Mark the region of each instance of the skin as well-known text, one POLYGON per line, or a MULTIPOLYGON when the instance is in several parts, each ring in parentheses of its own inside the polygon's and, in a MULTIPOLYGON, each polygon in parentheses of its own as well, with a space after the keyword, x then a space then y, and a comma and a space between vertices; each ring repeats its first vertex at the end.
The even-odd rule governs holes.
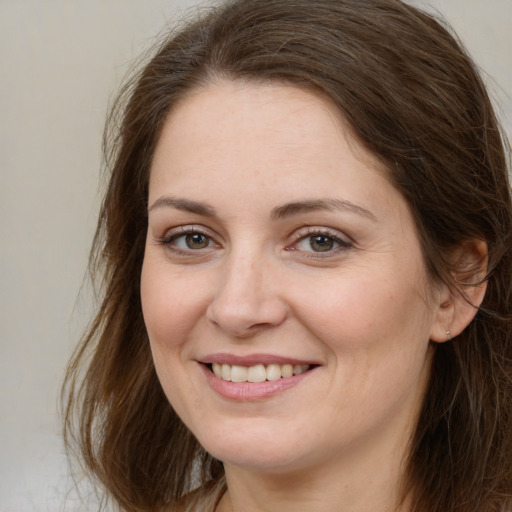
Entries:
POLYGON ((156 369, 165 393, 180 417, 209 452, 224 462, 229 487, 217 510, 248 511, 392 511, 396 505, 404 459, 429 377, 433 341, 445 341, 447 329, 458 330, 446 288, 429 284, 414 223, 405 200, 386 178, 380 164, 359 144, 329 101, 301 89, 283 85, 223 81, 190 93, 168 116, 155 153, 150 177, 148 233, 141 282, 143 311, 156 369), (231 400, 219 395, 208 383, 203 364, 212 353, 240 356, 263 354, 315 363, 315 368, 291 388, 260 400, 231 400), (318 235, 330 249, 319 253, 311 242, 318 235), (192 240, 191 227, 203 245, 186 246, 192 240), (301 208, 282 207, 302 201, 301 208))

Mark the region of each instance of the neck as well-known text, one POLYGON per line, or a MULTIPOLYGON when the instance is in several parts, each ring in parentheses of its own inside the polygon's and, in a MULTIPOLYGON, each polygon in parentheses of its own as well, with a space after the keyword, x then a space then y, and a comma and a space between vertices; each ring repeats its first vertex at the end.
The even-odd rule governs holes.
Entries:
POLYGON ((361 458, 361 453, 357 450, 357 457, 347 457, 326 465, 288 472, 259 472, 225 464, 226 477, 228 490, 220 502, 216 512, 295 512, 299 510, 303 512, 371 512, 410 512, 408 500, 402 500, 401 487, 403 472, 402 462, 404 453, 399 452, 380 454, 374 452, 371 457, 361 458))

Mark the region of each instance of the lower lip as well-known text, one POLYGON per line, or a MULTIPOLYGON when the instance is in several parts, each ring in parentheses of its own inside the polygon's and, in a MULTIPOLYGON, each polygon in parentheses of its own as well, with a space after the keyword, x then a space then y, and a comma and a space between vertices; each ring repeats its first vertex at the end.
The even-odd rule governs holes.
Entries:
POLYGON ((266 381, 257 383, 245 382, 237 383, 224 380, 218 377, 204 364, 200 364, 203 372, 209 385, 216 393, 225 398, 236 401, 254 401, 268 399, 285 391, 297 385, 311 374, 314 368, 300 374, 287 378, 283 378, 273 381, 266 381))

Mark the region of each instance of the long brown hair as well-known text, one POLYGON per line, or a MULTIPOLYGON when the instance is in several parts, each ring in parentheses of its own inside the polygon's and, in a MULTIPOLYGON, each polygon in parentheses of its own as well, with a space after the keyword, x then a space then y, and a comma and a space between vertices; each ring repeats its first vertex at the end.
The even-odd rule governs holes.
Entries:
POLYGON ((103 297, 97 314, 70 364, 63 390, 66 442, 121 508, 131 511, 152 511, 171 506, 194 486, 213 487, 224 477, 222 464, 208 455, 178 418, 163 393, 155 373, 141 311, 139 284, 147 225, 147 195, 152 156, 167 113, 192 90, 219 78, 282 82, 314 90, 330 98, 365 146, 385 163, 390 180, 408 201, 417 225, 427 267, 433 281, 442 280, 455 287, 448 258, 453 248, 470 239, 486 240, 489 250, 488 292, 473 322, 460 336, 436 348, 430 384, 413 439, 404 484, 404 493, 412 492, 414 512, 501 512, 512 509, 512 238, 512 212, 505 146, 488 95, 471 59, 442 22, 398 0, 233 0, 212 9, 169 36, 157 49, 152 59, 122 92, 107 129, 105 153, 110 175, 91 255, 91 271, 100 281, 103 297))

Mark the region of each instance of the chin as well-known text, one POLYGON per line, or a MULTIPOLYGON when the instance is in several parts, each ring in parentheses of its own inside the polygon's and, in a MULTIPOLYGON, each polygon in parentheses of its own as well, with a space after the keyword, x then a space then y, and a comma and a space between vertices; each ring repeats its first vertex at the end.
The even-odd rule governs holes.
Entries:
MULTIPOLYGON (((253 426, 248 428, 242 424, 237 426, 231 425, 229 429, 212 429, 198 437, 199 442, 212 456, 224 463, 252 470, 277 473, 297 469, 306 464, 308 459, 306 447, 299 437, 292 435, 282 428, 277 432, 263 426, 253 426)), ((247 421, 254 422, 253 418, 247 421)))
POLYGON ((212 456, 226 464, 251 471, 263 473, 285 473, 298 470, 307 466, 299 460, 295 454, 279 453, 249 446, 246 444, 245 446, 229 447, 221 447, 217 450, 208 451, 212 456))

